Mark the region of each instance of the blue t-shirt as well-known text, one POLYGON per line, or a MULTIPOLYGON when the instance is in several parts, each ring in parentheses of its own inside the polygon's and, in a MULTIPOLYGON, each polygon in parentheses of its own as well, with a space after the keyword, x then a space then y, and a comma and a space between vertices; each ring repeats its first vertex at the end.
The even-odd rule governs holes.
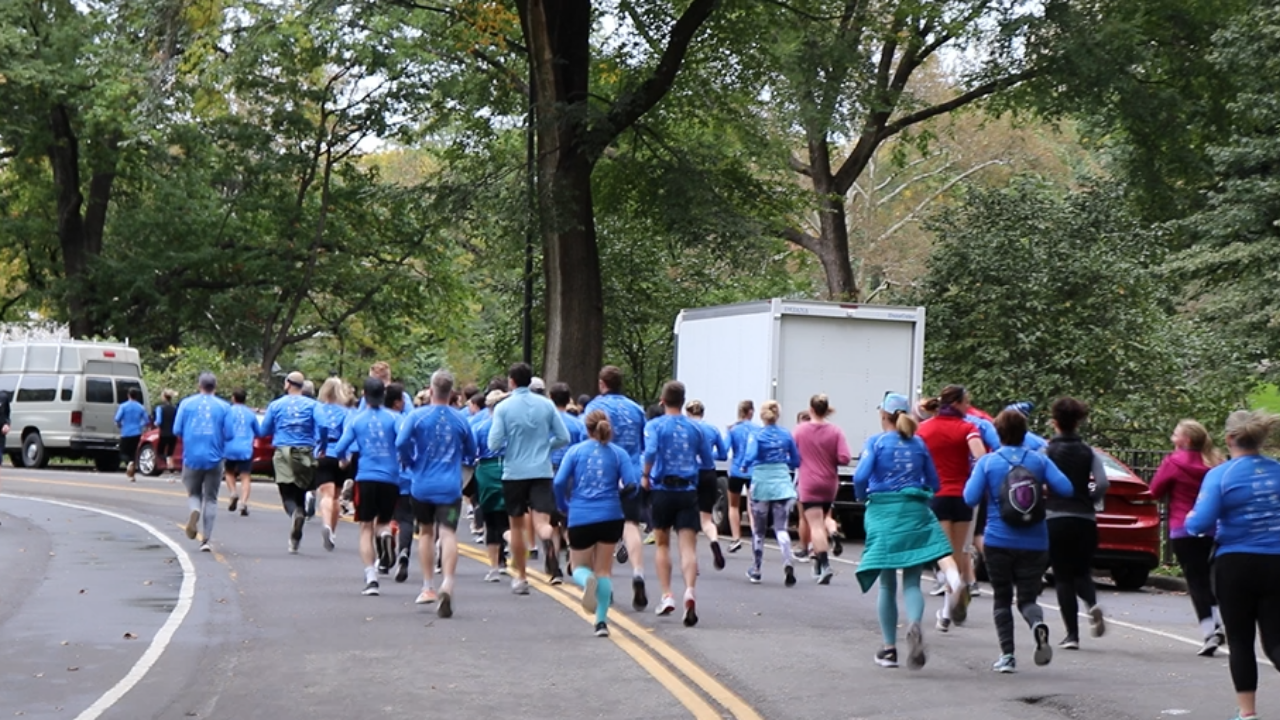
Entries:
POLYGON ((1186 516, 1185 529, 1193 535, 1206 535, 1216 527, 1217 555, 1232 553, 1248 553, 1270 555, 1280 554, 1280 461, 1256 455, 1235 458, 1210 470, 1205 477, 1192 512, 1186 516))
POLYGON ((273 447, 313 447, 315 442, 315 408, 318 403, 314 399, 301 395, 284 395, 270 403, 260 427, 260 436, 272 436, 273 447))
POLYGON ((136 437, 142 435, 149 420, 148 413, 142 404, 134 400, 130 399, 120 405, 115 414, 114 420, 120 430, 122 437, 136 437))
POLYGON ((922 438, 915 436, 908 440, 895 431, 889 431, 868 438, 855 468, 854 481, 856 497, 864 501, 869 494, 897 492, 910 488, 925 489, 936 493, 939 488, 939 479, 931 457, 922 438))
POLYGON ((640 467, 645 445, 644 435, 646 423, 645 411, 638 404, 619 393, 608 393, 597 397, 589 402, 583 413, 584 418, 595 410, 600 410, 608 416, 613 433, 611 444, 615 444, 628 454, 637 467, 640 467))
POLYGON ((316 402, 313 412, 314 433, 313 438, 316 458, 328 454, 330 449, 336 446, 342 435, 347 421, 353 412, 342 405, 316 402))
POLYGON ((233 461, 246 461, 252 459, 254 440, 258 435, 259 429, 256 415, 253 410, 242 404, 231 405, 224 421, 225 448, 224 449, 225 459, 233 461))
POLYGON ((563 459, 570 447, 586 441, 588 437, 586 426, 582 420, 565 411, 557 411, 569 434, 569 441, 566 445, 553 450, 550 456, 550 460, 554 468, 558 468, 562 463, 563 459))
POLYGON ((1016 448, 1002 448, 978 459, 965 486, 963 496, 967 505, 976 506, 981 502, 988 502, 987 522, 984 542, 985 546, 1016 550, 1045 551, 1049 548, 1047 523, 1043 521, 1027 527, 1014 528, 1007 525, 1001 518, 997 497, 1008 473, 1015 463, 1023 466, 1036 478, 1049 486, 1049 491, 1061 497, 1071 498, 1075 491, 1070 481, 1046 455, 1020 447, 1016 448))
POLYGON ((554 406, 547 398, 534 394, 527 388, 516 388, 501 404, 494 408, 492 426, 489 431, 488 444, 494 450, 505 447, 502 480, 507 481, 554 478, 549 457, 552 450, 568 443, 569 435, 554 406))
POLYGON ((752 483, 751 494, 752 500, 769 501, 785 500, 797 497, 795 486, 790 472, 799 468, 801 463, 799 452, 789 431, 777 425, 768 425, 758 430, 749 440, 743 462, 751 474, 752 483))
POLYGON ((215 469, 224 459, 225 439, 225 418, 229 411, 229 404, 211 394, 198 393, 187 398, 179 406, 175 417, 174 434, 183 440, 183 466, 198 470, 215 469))
POLYGON ((462 467, 464 459, 476 455, 475 441, 465 417, 456 409, 442 405, 427 405, 417 409, 407 416, 396 439, 396 445, 403 463, 411 468, 411 496, 418 501, 442 504, 456 502, 461 498, 462 484, 462 467))
POLYGON ((750 471, 743 463, 750 438, 761 428, 748 420, 742 420, 729 428, 728 435, 730 451, 732 458, 729 471, 731 477, 750 479, 750 471))
POLYGON ((619 520, 624 518, 620 497, 624 490, 634 491, 639 481, 639 472, 625 451, 611 443, 605 444, 591 439, 573 447, 567 452, 554 480, 554 489, 558 508, 567 515, 569 527, 619 520))
POLYGON ((714 464, 714 451, 708 439, 693 421, 682 415, 663 415, 652 420, 645 426, 644 433, 645 443, 644 462, 652 465, 650 472, 651 489, 656 490, 696 491, 699 469, 708 457, 714 464), (663 483, 666 478, 678 478, 684 481, 683 485, 670 486, 663 483))
POLYGON ((346 458, 353 444, 358 442, 360 451, 356 480, 399 484, 400 463, 396 445, 398 414, 383 407, 361 410, 348 422, 333 454, 339 458, 346 458))
POLYGON ((713 450, 713 457, 703 460, 699 470, 715 470, 716 461, 722 461, 727 459, 728 447, 723 437, 715 427, 703 420, 694 420, 694 422, 710 443, 713 450))

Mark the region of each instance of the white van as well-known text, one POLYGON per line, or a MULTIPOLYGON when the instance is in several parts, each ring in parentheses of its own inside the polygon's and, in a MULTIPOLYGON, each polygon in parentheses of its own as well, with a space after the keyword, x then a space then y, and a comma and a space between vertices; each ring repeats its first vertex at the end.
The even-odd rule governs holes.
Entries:
POLYGON ((113 471, 120 467, 119 446, 120 434, 113 419, 119 404, 127 400, 129 388, 138 388, 142 391, 144 407, 149 407, 147 390, 142 378, 138 350, 122 344, 53 339, 41 340, 6 340, 0 337, 0 393, 7 393, 11 401, 11 429, 5 441, 5 449, 15 466, 38 468, 46 466, 52 457, 91 458, 100 471, 113 471))

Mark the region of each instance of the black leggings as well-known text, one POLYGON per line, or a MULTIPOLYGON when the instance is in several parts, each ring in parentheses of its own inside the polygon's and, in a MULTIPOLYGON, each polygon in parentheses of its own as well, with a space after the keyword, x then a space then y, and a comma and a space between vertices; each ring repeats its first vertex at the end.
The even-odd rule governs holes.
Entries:
POLYGON ((296 510, 300 508, 305 510, 306 498, 306 490, 293 483, 277 483, 277 487, 281 498, 283 507, 287 515, 292 516, 296 510))
POLYGON ((1216 603, 1212 586, 1212 577, 1210 564, 1214 546, 1214 538, 1202 537, 1172 538, 1171 543, 1174 554, 1183 572, 1198 620, 1203 621, 1212 617, 1212 610, 1216 603))
POLYGON ((1014 622, 1012 608, 1016 590, 1018 610, 1029 626, 1033 628, 1043 620, 1043 612, 1037 601, 1042 588, 1043 575, 1048 563, 1047 552, 1009 549, 987 546, 985 554, 986 565, 994 597, 993 614, 1002 654, 1014 654, 1014 622))
POLYGON ((1280 667, 1280 555, 1267 555, 1248 553, 1230 553, 1218 556, 1214 562, 1214 576, 1220 609, 1230 652, 1229 667, 1237 693, 1256 692, 1258 681, 1258 671, 1255 650, 1255 637, 1260 634, 1263 651, 1275 666, 1280 667))
POLYGON ((1079 609, 1077 598, 1084 600, 1087 608, 1091 608, 1097 604, 1096 590, 1092 576, 1092 564, 1098 541, 1098 532, 1096 522, 1085 518, 1069 517, 1061 517, 1048 520, 1050 545, 1049 558, 1054 577, 1055 589, 1068 638, 1079 639, 1079 609))

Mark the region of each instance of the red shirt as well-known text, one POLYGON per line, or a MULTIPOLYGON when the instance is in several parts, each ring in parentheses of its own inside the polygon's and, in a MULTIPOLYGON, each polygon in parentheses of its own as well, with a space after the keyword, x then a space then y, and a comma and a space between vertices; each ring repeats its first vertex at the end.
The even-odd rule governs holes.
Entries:
POLYGON ((945 497, 962 497, 964 486, 971 473, 971 455, 968 443, 970 439, 981 438, 979 428, 962 418, 939 415, 920 423, 918 435, 923 439, 935 465, 941 486, 936 496, 945 497))

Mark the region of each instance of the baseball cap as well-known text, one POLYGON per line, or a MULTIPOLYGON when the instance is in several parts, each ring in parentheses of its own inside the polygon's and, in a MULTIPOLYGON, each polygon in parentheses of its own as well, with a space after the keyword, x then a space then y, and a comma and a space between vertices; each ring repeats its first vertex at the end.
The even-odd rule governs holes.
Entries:
POLYGON ((532 379, 529 386, 529 391, 540 394, 544 394, 546 390, 546 386, 543 379, 535 376, 532 379))
POLYGON ((890 414, 898 412, 908 412, 910 409, 910 400, 905 396, 897 393, 887 392, 884 397, 878 409, 890 414))
POLYGON ((1025 417, 1028 417, 1034 409, 1034 403, 1027 401, 1021 401, 1010 404, 1004 410, 1012 410, 1021 414, 1025 417))
POLYGON ((508 393, 498 390, 491 390, 485 397, 485 408, 492 408, 499 402, 507 397, 508 393))
POLYGON ((305 376, 299 371, 293 371, 287 375, 286 380, 289 384, 301 389, 305 382, 305 376))

